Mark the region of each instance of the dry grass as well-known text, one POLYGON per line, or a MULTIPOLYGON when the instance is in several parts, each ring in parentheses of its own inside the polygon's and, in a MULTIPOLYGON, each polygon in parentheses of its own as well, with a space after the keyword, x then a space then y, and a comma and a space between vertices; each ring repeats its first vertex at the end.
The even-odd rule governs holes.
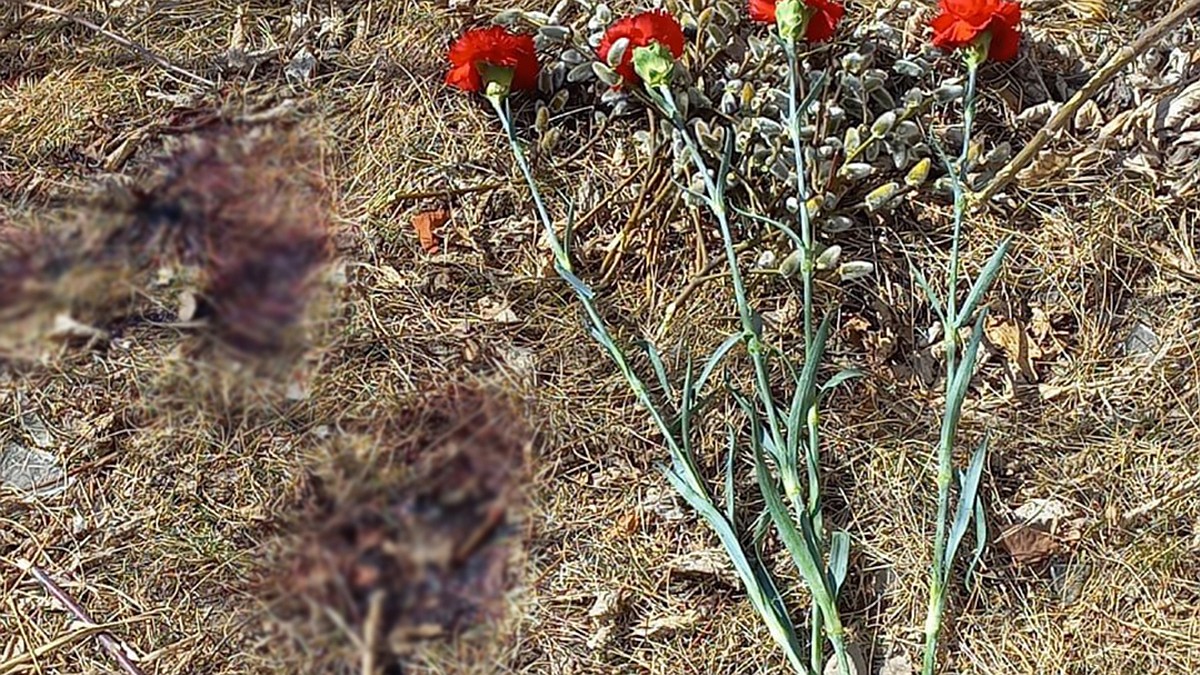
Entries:
MULTIPOLYGON (((204 93, 77 25, 0 1, 0 226, 93 242, 130 220, 120 198, 154 183, 161 158, 217 127, 232 137, 264 138, 325 192, 330 237, 338 257, 305 310, 304 349, 248 361, 200 323, 178 321, 181 292, 198 286, 191 266, 164 263, 180 275, 162 283, 157 266, 103 271, 97 299, 51 274, 37 284, 39 307, 66 310, 109 335, 8 342, 0 375, 0 442, 34 443, 31 413, 43 421, 74 482, 64 495, 29 503, 0 487, 0 673, 114 672, 115 663, 87 637, 11 664, 68 631, 68 618, 15 563, 26 558, 40 565, 141 656, 146 673, 361 672, 362 622, 292 622, 274 589, 294 571, 315 479, 353 503, 400 499, 422 470, 397 461, 396 448, 437 448, 421 419, 436 394, 455 384, 516 401, 536 436, 523 494, 506 513, 514 552, 503 620, 484 621, 454 641, 433 640, 405 651, 407 673, 784 673, 784 667, 729 571, 705 561, 718 545, 653 469, 664 457, 643 414, 582 331, 577 311, 553 275, 501 136, 481 103, 442 88, 442 53, 453 33, 499 7, 447 10, 416 0, 298 3, 177 2, 148 14, 146 3, 62 3, 199 74, 223 81, 218 92, 204 93), (437 256, 422 253, 408 222, 413 214, 441 203, 453 213, 437 256), (312 79, 291 83, 283 68, 302 43, 319 56, 312 79)), ((963 422, 967 442, 993 428, 994 446, 986 493, 994 533, 1012 509, 1038 497, 1069 505, 1080 533, 1044 562, 1017 566, 999 542, 989 543, 980 577, 953 600, 946 673, 1184 673, 1200 670, 1200 458, 1197 261, 1200 211, 1103 161, 1045 179, 1010 213, 980 216, 969 236, 967 261, 974 271, 1004 233, 1017 238, 993 308, 1016 332, 996 328, 963 422), (1138 321, 1152 327, 1160 342, 1145 355, 1127 356, 1122 345, 1138 321)), ((833 398, 828 418, 828 518, 855 536, 845 617, 856 643, 873 657, 918 655, 934 495, 931 465, 940 386, 929 378, 937 360, 921 338, 932 321, 905 269, 908 256, 929 267, 945 261, 948 218, 944 204, 913 203, 910 220, 880 221, 845 235, 848 253, 872 256, 881 271, 877 284, 822 289, 828 304, 841 303, 832 359, 865 368, 871 376, 833 398)), ((580 201, 580 268, 590 280, 606 279, 602 308, 621 336, 658 332, 663 312, 717 249, 697 216, 668 199, 643 214, 634 205, 659 189, 643 186, 629 133, 647 122, 635 117, 599 134, 588 107, 574 107, 556 153, 534 160, 550 195, 562 190, 580 201), (629 236, 617 254, 606 248, 623 229, 629 236)), ((661 342, 679 366, 678 345, 703 354, 734 322, 721 283, 706 283, 690 297, 661 342)), ((1118 15, 1077 28, 1089 3, 1048 3, 1039 40, 1073 42, 1091 60, 1103 41, 1128 39, 1145 17, 1118 15)), ((754 288, 760 308, 783 318, 795 310, 794 288, 764 280, 754 288)), ((985 105, 988 138, 1007 134, 1006 97, 997 93, 985 105)), ((728 410, 711 416, 704 445, 714 466, 728 410)), ((797 343, 794 325, 782 320, 771 337, 784 346, 797 343)), ((1001 91, 1023 72, 992 71, 988 89, 1001 91)), ((1057 142, 1067 156, 1090 142, 1082 135, 1057 142)))

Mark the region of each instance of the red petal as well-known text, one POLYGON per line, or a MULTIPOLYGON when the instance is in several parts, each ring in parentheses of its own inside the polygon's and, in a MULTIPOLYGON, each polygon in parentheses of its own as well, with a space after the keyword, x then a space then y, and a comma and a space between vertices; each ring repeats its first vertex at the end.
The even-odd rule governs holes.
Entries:
POLYGON ((1014 28, 1020 23, 1021 17, 1021 8, 1018 3, 1001 0, 999 7, 995 10, 994 15, 995 18, 1002 21, 1009 26, 1014 28))
POLYGON ((930 25, 934 29, 933 44, 941 49, 952 50, 965 46, 975 39, 982 29, 978 29, 948 13, 938 15, 932 20, 930 25))
POLYGON ((614 70, 628 83, 636 83, 639 79, 635 72, 632 60, 634 49, 657 42, 665 46, 677 58, 682 55, 684 48, 684 38, 681 26, 668 12, 657 10, 623 18, 612 25, 605 33, 597 50, 597 55, 600 61, 607 62, 608 54, 615 42, 622 38, 628 38, 629 44, 620 63, 614 70))
POLYGON ((482 63, 514 69, 512 89, 529 89, 535 87, 539 66, 532 36, 512 34, 500 26, 467 31, 453 44, 448 55, 452 67, 446 78, 447 84, 468 91, 478 91, 483 87, 477 66, 482 63))
POLYGON ((458 66, 454 66, 448 73, 446 79, 446 84, 469 92, 475 92, 481 90, 481 80, 473 64, 465 64, 458 66))
POLYGON ((776 4, 775 0, 749 0, 749 14, 752 21, 772 24, 776 22, 776 4))
POLYGON ((664 10, 641 13, 635 17, 635 22, 642 34, 642 42, 636 46, 645 46, 653 42, 657 42, 667 47, 673 56, 677 58, 682 55, 684 48, 684 38, 681 26, 675 18, 664 10))
POLYGON ((806 0, 806 4, 816 11, 810 19, 805 35, 805 39, 810 42, 821 42, 829 39, 834 35, 837 24, 844 14, 844 7, 838 3, 825 0, 806 0))
POLYGON ((989 60, 996 61, 1006 61, 1011 60, 1017 56, 1019 50, 1020 34, 1012 27, 996 19, 992 24, 989 30, 991 34, 991 39, 988 56, 989 60))
POLYGON ((943 12, 950 14, 981 31, 985 28, 992 17, 999 7, 1000 0, 941 0, 939 5, 943 12))

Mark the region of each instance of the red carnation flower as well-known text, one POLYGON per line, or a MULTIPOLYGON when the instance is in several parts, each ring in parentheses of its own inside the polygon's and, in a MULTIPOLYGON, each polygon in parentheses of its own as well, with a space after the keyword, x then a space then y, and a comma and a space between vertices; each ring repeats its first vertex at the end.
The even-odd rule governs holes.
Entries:
POLYGON ((475 29, 466 32, 453 44, 449 52, 449 59, 452 65, 446 79, 447 84, 469 92, 477 92, 484 89, 485 85, 480 69, 488 66, 512 70, 511 90, 533 89, 536 85, 539 68, 534 43, 532 36, 514 34, 499 26, 483 29, 475 29))
POLYGON ((987 59, 999 61, 1011 60, 1017 55, 1020 36, 1017 27, 1022 16, 1019 3, 1006 0, 939 0, 940 14, 932 20, 931 25, 934 30, 933 44, 940 48, 951 50, 970 46, 984 32, 991 34, 987 59))
POLYGON ((625 37, 630 41, 619 63, 614 69, 627 83, 635 83, 640 80, 635 71, 632 59, 634 50, 639 47, 644 47, 656 42, 666 47, 675 58, 680 58, 684 49, 684 36, 681 26, 673 16, 662 10, 646 12, 619 20, 607 30, 597 50, 598 57, 602 62, 607 62, 608 55, 615 42, 625 37))
MULTIPOLYGON (((844 6, 830 0, 803 0, 811 15, 805 31, 805 40, 812 43, 828 40, 833 36, 837 24, 844 14, 844 6)), ((749 13, 752 20, 757 22, 772 24, 776 23, 776 8, 777 0, 749 0, 749 13)))

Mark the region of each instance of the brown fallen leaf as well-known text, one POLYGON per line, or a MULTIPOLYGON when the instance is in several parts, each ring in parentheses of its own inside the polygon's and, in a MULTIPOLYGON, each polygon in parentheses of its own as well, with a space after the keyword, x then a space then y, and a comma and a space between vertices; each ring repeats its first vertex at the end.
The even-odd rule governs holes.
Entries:
POLYGON ((435 209, 416 214, 412 219, 412 226, 416 230, 422 249, 429 254, 436 254, 439 249, 435 231, 445 225, 449 218, 449 212, 445 209, 435 209))
POLYGON ((1052 556, 1069 550, 1077 544, 1082 537, 1083 520, 1076 517, 1072 510, 1058 499, 1030 499, 1010 514, 1011 525, 1000 533, 999 541, 1017 565, 1032 565, 1043 561, 1052 556))
POLYGON ((1009 361, 1015 365, 1027 382, 1038 382, 1038 375, 1033 362, 1043 357, 1042 349, 1029 337, 1025 324, 1013 319, 988 317, 985 324, 986 340, 1003 352, 1009 361))
POLYGON ((999 539, 1001 544, 1010 555, 1016 565, 1030 565, 1044 561, 1059 550, 1059 544, 1051 533, 1025 523, 1019 523, 1008 528, 1002 532, 999 539))

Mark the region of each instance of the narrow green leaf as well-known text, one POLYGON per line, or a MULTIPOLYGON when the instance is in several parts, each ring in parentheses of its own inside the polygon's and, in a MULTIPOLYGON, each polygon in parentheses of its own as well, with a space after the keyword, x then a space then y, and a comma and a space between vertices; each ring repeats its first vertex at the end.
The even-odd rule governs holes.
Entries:
POLYGON ((964 580, 969 591, 974 582, 976 568, 981 560, 982 554, 987 542, 988 530, 983 505, 982 495, 977 493, 975 503, 973 520, 975 524, 975 543, 967 572, 964 580))
MULTIPOLYGON (((575 221, 576 205, 574 199, 569 197, 565 199, 568 206, 568 210, 564 227, 561 246, 561 250, 565 253, 569 252, 571 248, 573 240, 575 221)), ((551 237, 555 237, 552 230, 549 233, 551 237)), ((569 261, 560 261, 563 263, 569 264, 569 261)))
POLYGON ((572 288, 582 301, 590 302, 594 299, 595 295, 591 288, 573 273, 565 268, 560 263, 556 262, 554 267, 559 276, 565 280, 572 288))
POLYGON ((960 479, 960 492, 955 514, 948 537, 943 562, 943 568, 947 570, 951 568, 959 546, 970 522, 976 504, 979 485, 986 458, 988 443, 988 438, 986 435, 973 454, 967 469, 960 479))
POLYGON ((819 550, 815 542, 815 537, 807 520, 801 517, 799 530, 786 509, 775 480, 771 475, 761 448, 756 448, 756 472, 761 493, 764 497, 768 512, 782 540, 814 598, 826 616, 836 616, 836 608, 828 581, 819 558, 819 550))
POLYGON ((970 290, 957 318, 956 323, 960 324, 964 321, 970 320, 971 316, 975 311, 997 276, 1004 258, 1009 250, 1012 241, 1010 237, 1005 239, 991 256, 970 290))
POLYGON ((752 540, 761 553, 761 545, 769 531, 771 521, 767 510, 762 510, 758 515, 753 523, 752 532, 752 540))
POLYGON ((659 384, 662 389, 664 397, 668 401, 672 400, 672 390, 670 382, 666 372, 665 365, 657 348, 653 343, 645 340, 638 340, 634 343, 643 350, 647 355, 652 365, 659 384))
POLYGON ((695 389, 697 393, 702 392, 706 383, 714 370, 729 352, 742 341, 745 334, 739 331, 726 338, 707 360, 695 385, 695 389))
POLYGON ((770 576, 759 560, 748 557, 731 525, 715 507, 708 497, 694 491, 686 480, 667 469, 664 473, 671 484, 697 513, 705 520, 718 536, 747 592, 753 606, 763 620, 772 636, 784 651, 789 663, 799 672, 805 672, 804 662, 800 655, 802 651, 795 629, 773 582, 763 583, 770 576))
POLYGON ((865 376, 862 371, 855 369, 843 369, 837 373, 819 387, 822 393, 829 392, 841 384, 850 380, 859 378, 865 376))
POLYGON ((829 562, 830 584, 834 597, 836 598, 846 578, 848 571, 850 544, 850 537, 848 532, 842 531, 836 531, 831 538, 829 552, 829 562))
POLYGON ((788 457, 798 458, 799 445, 808 410, 815 401, 816 381, 818 370, 830 329, 832 315, 826 314, 814 337, 811 353, 806 353, 803 367, 794 392, 787 421, 788 428, 787 445, 788 457))
POLYGON ((725 128, 725 142, 718 172, 716 178, 716 202, 725 203, 725 197, 733 154, 736 135, 731 128, 725 128))
POLYGON ((944 327, 947 323, 947 318, 945 312, 945 307, 942 301, 938 296, 936 292, 931 286, 922 271, 913 264, 912 268, 918 284, 924 292, 931 305, 941 321, 944 327))
POLYGON ((748 211, 745 211, 733 205, 732 210, 740 216, 769 225, 784 233, 793 243, 797 249, 801 250, 805 249, 803 240, 791 227, 780 221, 748 211))
POLYGON ((973 373, 978 350, 983 336, 983 324, 987 313, 985 308, 979 314, 966 350, 958 366, 947 394, 946 409, 943 419, 942 434, 943 439, 954 439, 961 415, 962 407, 973 373))
POLYGON ((679 404, 679 415, 680 439, 683 451, 692 456, 692 449, 691 418, 697 409, 695 403, 694 374, 694 365, 689 357, 686 363, 679 404))

